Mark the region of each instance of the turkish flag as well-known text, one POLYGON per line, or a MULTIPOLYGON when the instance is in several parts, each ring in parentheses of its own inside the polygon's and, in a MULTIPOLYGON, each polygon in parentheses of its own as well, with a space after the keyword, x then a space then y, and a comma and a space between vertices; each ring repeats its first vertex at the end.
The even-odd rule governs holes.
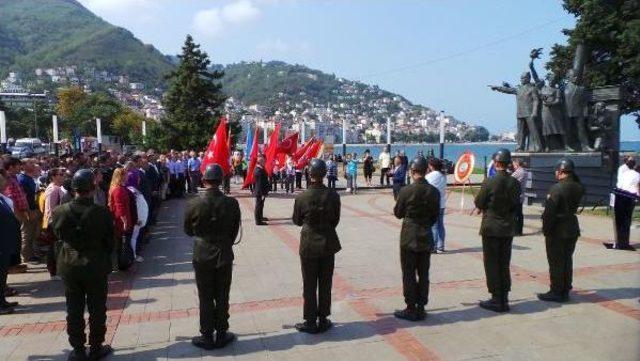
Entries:
POLYGON ((291 155, 292 154, 296 153, 297 147, 298 137, 298 133, 295 133, 285 138, 279 145, 277 151, 277 153, 282 153, 291 155))
POLYGON ((201 171, 203 174, 208 164, 219 164, 225 175, 229 175, 231 172, 229 143, 227 132, 227 118, 221 117, 215 134, 209 145, 201 164, 201 171))
POLYGON ((246 176, 242 188, 244 189, 248 188, 252 184, 254 183, 254 172, 257 161, 259 151, 258 138, 258 132, 259 128, 256 127, 255 132, 253 137, 253 141, 251 149, 251 153, 249 159, 249 163, 246 176))
POLYGON ((293 157, 294 161, 296 162, 305 154, 309 147, 313 145, 315 139, 316 138, 312 137, 303 145, 294 152, 293 157))
POLYGON ((274 130, 270 137, 269 142, 265 150, 265 158, 266 156, 265 168, 269 177, 271 177, 279 145, 278 138, 279 140, 279 134, 281 126, 280 123, 276 124, 276 125, 274 130))
POLYGON ((319 151, 323 143, 322 141, 316 141, 310 146, 309 146, 307 150, 303 156, 297 161, 296 165, 296 169, 303 169, 312 159, 317 157, 319 151))

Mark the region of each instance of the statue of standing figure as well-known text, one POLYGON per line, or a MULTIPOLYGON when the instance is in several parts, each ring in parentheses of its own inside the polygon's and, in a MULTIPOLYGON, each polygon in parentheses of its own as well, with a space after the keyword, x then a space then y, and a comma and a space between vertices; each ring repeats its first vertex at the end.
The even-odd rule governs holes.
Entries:
POLYGON ((521 84, 514 88, 504 81, 502 86, 489 86, 492 90, 508 94, 516 95, 517 109, 517 131, 516 138, 517 144, 516 151, 521 151, 542 152, 542 145, 539 130, 536 123, 539 116, 540 107, 539 104, 540 100, 538 87, 531 82, 531 76, 529 72, 524 72, 521 77, 521 84))
POLYGON ((578 141, 580 147, 582 151, 593 151, 589 144, 589 138, 587 129, 588 99, 587 89, 580 82, 580 75, 572 68, 567 74, 567 83, 564 88, 565 108, 569 129, 577 129, 578 141))
POLYGON ((569 145, 567 135, 564 112, 563 92, 560 88, 560 78, 555 75, 551 72, 546 75, 547 82, 539 78, 534 66, 534 60, 540 57, 542 48, 532 50, 531 55, 531 60, 529 65, 534 81, 539 89, 539 94, 541 101, 541 106, 542 134, 544 142, 544 151, 559 150, 574 151, 569 145))

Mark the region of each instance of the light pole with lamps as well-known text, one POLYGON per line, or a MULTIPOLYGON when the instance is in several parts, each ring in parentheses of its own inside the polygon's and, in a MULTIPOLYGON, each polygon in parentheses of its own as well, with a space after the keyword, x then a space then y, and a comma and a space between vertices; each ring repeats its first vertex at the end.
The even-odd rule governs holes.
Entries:
POLYGON ((440 111, 439 128, 439 157, 440 159, 444 159, 444 153, 445 131, 445 115, 444 111, 440 111))

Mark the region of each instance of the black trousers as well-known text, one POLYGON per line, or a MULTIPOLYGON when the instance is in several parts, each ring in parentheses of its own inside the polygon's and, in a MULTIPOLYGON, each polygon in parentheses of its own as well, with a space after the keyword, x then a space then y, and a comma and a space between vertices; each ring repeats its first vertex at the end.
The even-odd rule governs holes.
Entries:
POLYGON ((483 258, 488 292, 497 297, 502 297, 507 295, 511 288, 510 267, 511 252, 513 237, 496 237, 482 236, 483 258))
POLYGON ((108 289, 107 275, 100 275, 84 272, 78 273, 73 272, 63 277, 64 282, 67 314, 67 332, 71 346, 75 349, 83 349, 86 342, 84 311, 87 307, 89 315, 89 328, 90 330, 89 341, 90 346, 99 346, 104 342, 106 330, 106 305, 108 289))
POLYGON ((8 265, 8 264, 4 265, 0 265, 0 303, 2 303, 6 302, 5 293, 7 285, 8 265))
POLYGON ((316 258, 301 257, 301 265, 303 281, 303 295, 304 301, 303 318, 308 321, 315 322, 317 318, 325 318, 330 315, 331 305, 332 280, 334 269, 335 255, 316 258))
POLYGON ((397 200, 397 198, 401 189, 404 185, 400 183, 394 183, 392 187, 393 191, 394 200, 397 200))
POLYGON ((301 172, 297 172, 295 173, 296 189, 302 189, 302 174, 301 172))
POLYGON ((630 230, 633 212, 635 205, 633 199, 616 194, 615 198, 614 209, 616 232, 616 244, 622 246, 628 246, 629 244, 630 230))
POLYGON ((332 189, 335 189, 336 185, 337 177, 333 176, 329 177, 327 177, 328 181, 328 187, 332 189))
POLYGON ((516 221, 516 229, 515 231, 516 235, 522 235, 523 233, 523 225, 524 223, 523 206, 521 202, 516 208, 516 213, 515 217, 516 221))
POLYGON ((254 217, 256 224, 257 224, 263 221, 263 211, 265 199, 265 197, 260 195, 255 197, 256 201, 255 204, 254 213, 254 217))
POLYGON ((571 238, 557 238, 545 237, 546 251, 550 275, 550 287, 551 291, 558 293, 568 292, 572 287, 572 277, 573 267, 572 258, 577 242, 577 237, 571 238))
POLYGON ((208 337, 212 335, 214 331, 227 331, 229 327, 229 296, 232 279, 232 264, 223 267, 217 268, 205 265, 194 264, 195 276, 198 291, 200 318, 200 330, 201 334, 208 337))
POLYGON ((402 271, 403 285, 403 293, 406 305, 411 308, 424 306, 428 303, 429 285, 430 252, 417 252, 401 249, 400 254, 400 258, 402 271))

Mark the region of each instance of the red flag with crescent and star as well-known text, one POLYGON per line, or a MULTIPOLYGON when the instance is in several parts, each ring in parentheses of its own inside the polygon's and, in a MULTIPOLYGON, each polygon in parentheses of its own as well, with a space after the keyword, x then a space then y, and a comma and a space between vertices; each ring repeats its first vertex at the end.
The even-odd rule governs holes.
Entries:
POLYGON ((314 143, 309 147, 305 153, 296 163, 296 169, 303 169, 312 159, 317 157, 319 151, 323 143, 322 141, 318 140, 319 141, 314 141, 314 143))
POLYGON ((299 148, 294 152, 293 157, 294 162, 297 162, 306 152, 311 145, 313 145, 314 141, 315 141, 315 137, 312 137, 307 141, 299 148))
POLYGON ((278 148, 279 146, 279 134, 281 125, 279 122, 276 126, 269 139, 269 142, 264 152, 265 154, 265 169, 269 177, 272 175, 278 148))
POLYGON ((298 133, 294 133, 283 139, 281 143, 279 145, 277 151, 277 153, 282 153, 291 155, 296 153, 297 147, 298 137, 298 133))
POLYGON ((258 138, 259 133, 258 132, 260 128, 256 127, 254 135, 252 144, 251 153, 249 157, 249 163, 246 176, 242 188, 244 189, 248 188, 252 184, 254 183, 254 172, 257 161, 259 151, 258 138))
POLYGON ((216 164, 220 165, 225 175, 231 174, 230 155, 229 142, 227 132, 227 121, 225 117, 221 117, 216 131, 214 136, 210 142, 201 165, 201 171, 203 174, 208 164, 216 164))

